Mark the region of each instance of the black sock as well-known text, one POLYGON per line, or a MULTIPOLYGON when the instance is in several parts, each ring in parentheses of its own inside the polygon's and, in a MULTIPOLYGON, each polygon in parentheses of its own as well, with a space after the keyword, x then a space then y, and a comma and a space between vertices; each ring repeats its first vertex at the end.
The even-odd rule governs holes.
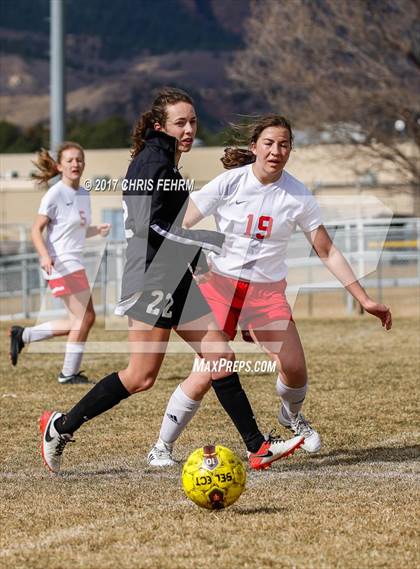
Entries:
POLYGON ((66 433, 73 434, 85 422, 99 415, 117 405, 121 400, 126 398, 130 395, 122 383, 117 373, 115 372, 104 378, 93 387, 69 412, 55 421, 54 426, 60 434, 66 433))
POLYGON ((234 373, 229 376, 222 379, 214 380, 212 385, 219 401, 235 425, 241 436, 249 452, 257 452, 265 440, 257 425, 252 409, 246 394, 242 387, 237 373, 234 373))

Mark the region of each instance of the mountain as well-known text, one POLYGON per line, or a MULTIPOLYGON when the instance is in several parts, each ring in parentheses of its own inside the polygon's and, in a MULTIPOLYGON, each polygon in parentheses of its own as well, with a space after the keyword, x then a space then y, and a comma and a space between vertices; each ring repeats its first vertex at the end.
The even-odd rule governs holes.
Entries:
MULTIPOLYGON (((230 84, 225 71, 232 61, 232 52, 242 47, 242 36, 244 23, 249 12, 249 0, 119 0, 104 7, 103 0, 65 0, 67 109, 71 114, 99 120, 111 115, 120 115, 131 122, 150 100, 153 91, 166 84, 184 88, 195 97, 202 120, 208 129, 218 129, 236 113, 255 111, 255 102, 230 84)), ((0 82, 0 118, 25 127, 48 120, 49 108, 49 0, 2 0, 0 17, 1 22, 0 35, 2 76, 0 82)))
MULTIPOLYGON (((104 0, 64 0, 66 31, 70 37, 89 39, 90 48, 101 58, 111 61, 144 53, 157 54, 175 51, 198 50, 220 51, 238 48, 241 44, 242 24, 249 12, 249 0, 119 0, 104 7, 104 0)), ((4 31, 13 33, 2 37, 2 51, 26 56, 48 57, 49 11, 50 0, 3 0, 1 7, 1 26, 4 31), (22 40, 32 39, 32 46, 22 40)), ((77 60, 69 53, 70 60, 77 66, 77 60)))

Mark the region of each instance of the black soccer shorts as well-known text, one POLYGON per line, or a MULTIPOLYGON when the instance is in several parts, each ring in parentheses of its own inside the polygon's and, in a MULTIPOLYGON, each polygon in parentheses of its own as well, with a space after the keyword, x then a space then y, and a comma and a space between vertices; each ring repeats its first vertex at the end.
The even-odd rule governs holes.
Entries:
POLYGON ((176 288, 165 286, 164 282, 161 283, 161 287, 143 291, 141 296, 137 302, 124 313, 135 320, 149 324, 155 327, 169 329, 192 321, 211 313, 211 309, 199 289, 196 283, 190 274, 187 274, 176 288))

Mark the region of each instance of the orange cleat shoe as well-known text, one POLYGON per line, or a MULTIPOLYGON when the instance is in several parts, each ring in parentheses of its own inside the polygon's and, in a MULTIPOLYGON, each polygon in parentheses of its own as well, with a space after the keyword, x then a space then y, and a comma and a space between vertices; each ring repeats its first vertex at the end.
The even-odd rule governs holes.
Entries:
POLYGON ((251 468, 257 470, 269 468, 273 462, 291 455, 302 446, 305 440, 303 436, 296 436, 288 440, 284 440, 269 434, 266 441, 261 446, 259 450, 255 453, 248 452, 248 460, 251 468))
POLYGON ((70 434, 59 434, 54 425, 55 421, 62 416, 62 413, 57 412, 45 411, 39 421, 39 427, 42 434, 41 452, 43 460, 46 466, 51 472, 58 473, 60 470, 63 450, 68 442, 73 442, 72 435, 70 434))

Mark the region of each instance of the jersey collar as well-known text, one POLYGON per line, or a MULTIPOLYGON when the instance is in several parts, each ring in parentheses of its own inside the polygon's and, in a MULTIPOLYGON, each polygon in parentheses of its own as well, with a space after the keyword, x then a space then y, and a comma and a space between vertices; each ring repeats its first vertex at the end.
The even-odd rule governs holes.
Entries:
POLYGON ((145 141, 146 145, 163 150, 166 153, 170 155, 175 163, 175 156, 177 144, 177 139, 163 132, 152 129, 147 129, 145 135, 145 141))
POLYGON ((258 179, 253 170, 252 165, 253 164, 249 164, 249 171, 251 176, 256 183, 262 188, 267 190, 268 191, 281 185, 285 177, 285 170, 283 169, 281 174, 279 178, 273 182, 270 182, 266 184, 264 184, 258 179))

